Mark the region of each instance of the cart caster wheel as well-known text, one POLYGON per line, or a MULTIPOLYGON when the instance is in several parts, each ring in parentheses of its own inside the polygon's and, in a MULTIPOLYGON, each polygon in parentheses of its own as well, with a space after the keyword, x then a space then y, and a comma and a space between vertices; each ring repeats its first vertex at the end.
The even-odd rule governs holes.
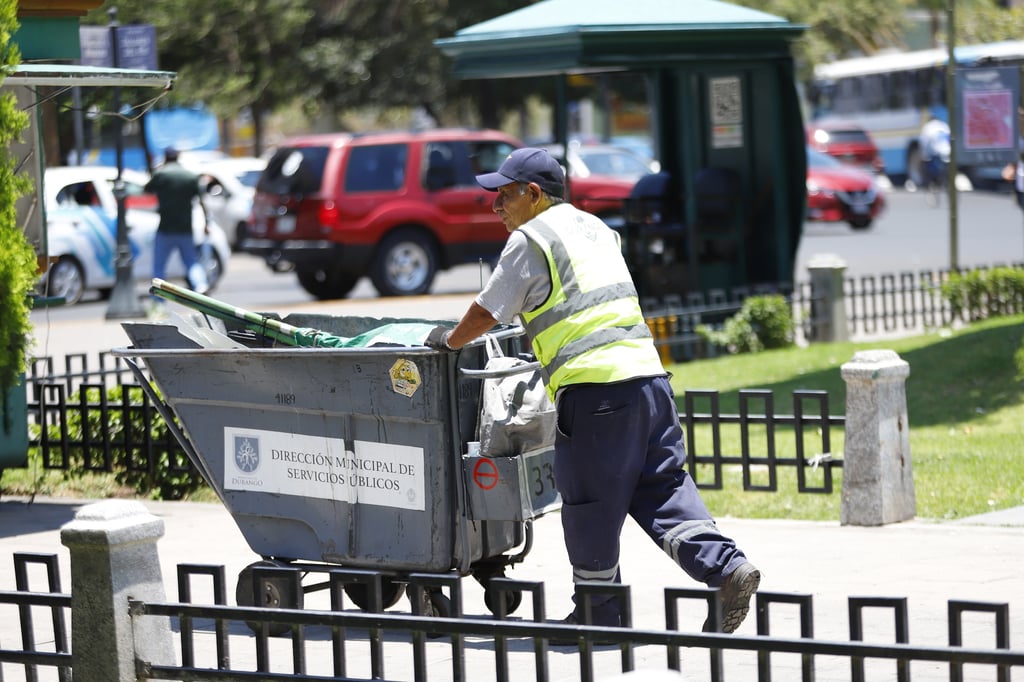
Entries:
MULTIPOLYGON (((383 577, 381 582, 382 608, 386 609, 397 604, 405 592, 405 584, 391 579, 387 577, 383 577)), ((356 606, 365 611, 370 609, 369 596, 369 590, 365 584, 353 583, 345 586, 344 591, 356 606)))
POLYGON ((499 615, 500 600, 504 600, 504 615, 507 616, 515 612, 522 603, 522 592, 517 590, 511 591, 501 591, 485 585, 484 592, 484 601, 485 605, 493 615, 499 615))
MULTIPOLYGON (((425 590, 423 594, 422 613, 423 617, 431 617, 446 618, 451 617, 452 611, 452 604, 450 599, 440 591, 430 590, 425 590)), ((410 593, 410 600, 412 603, 412 593, 410 593)), ((413 608, 414 614, 417 609, 413 608)))
MULTIPOLYGON (((272 560, 264 560, 249 565, 240 572, 236 587, 236 604, 240 606, 254 606, 274 608, 302 609, 304 604, 304 596, 301 591, 296 595, 292 594, 287 580, 264 580, 263 589, 257 599, 254 594, 255 582, 253 574, 254 569, 268 567, 288 567, 289 563, 272 560)), ((269 635, 281 635, 290 631, 290 627, 284 624, 276 623, 269 623, 268 628, 269 635)), ((255 634, 260 631, 261 623, 257 621, 246 622, 255 634)))

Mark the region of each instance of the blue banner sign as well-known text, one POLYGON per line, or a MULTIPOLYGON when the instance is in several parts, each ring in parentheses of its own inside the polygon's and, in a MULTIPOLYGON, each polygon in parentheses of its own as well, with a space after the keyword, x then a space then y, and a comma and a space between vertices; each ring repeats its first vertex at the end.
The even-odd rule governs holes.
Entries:
POLYGON ((150 24, 133 24, 120 26, 81 26, 79 30, 80 35, 81 57, 80 61, 82 65, 102 67, 114 67, 128 69, 157 70, 157 52, 155 27, 150 24), (116 61, 112 44, 116 44, 116 61))

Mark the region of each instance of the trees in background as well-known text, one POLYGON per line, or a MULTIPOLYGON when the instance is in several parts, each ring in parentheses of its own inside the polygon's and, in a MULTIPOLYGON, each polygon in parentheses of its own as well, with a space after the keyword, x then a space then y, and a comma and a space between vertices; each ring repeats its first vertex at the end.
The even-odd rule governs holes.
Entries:
MULTIPOLYGON (((121 23, 151 23, 157 28, 160 68, 178 72, 177 88, 169 97, 173 103, 204 103, 221 118, 232 118, 244 111, 251 112, 258 155, 262 150, 266 115, 296 104, 309 119, 339 124, 343 112, 363 109, 418 108, 442 124, 472 123, 498 128, 505 114, 519 110, 528 94, 552 86, 546 80, 458 81, 449 77, 447 60, 432 43, 463 28, 531 4, 532 0, 295 0, 109 0, 85 17, 85 23, 106 24, 108 7, 116 5, 121 23)), ((933 18, 933 31, 940 42, 946 0, 735 0, 740 4, 771 13, 810 27, 797 47, 800 73, 808 76, 815 63, 902 46, 908 9, 927 10, 933 18)), ((1024 35, 1024 8, 1003 9, 993 0, 957 0, 957 41, 961 43, 996 40, 1024 35)))
POLYGON ((474 97, 478 85, 454 81, 448 76, 446 58, 432 45, 435 39, 452 35, 456 30, 530 4, 531 0, 376 0, 370 3, 347 0, 108 0, 85 18, 84 23, 106 24, 108 7, 116 5, 121 23, 151 23, 157 28, 160 68, 178 72, 176 90, 169 99, 185 103, 203 102, 220 117, 231 117, 247 109, 252 113, 258 154, 262 151, 263 132, 261 126, 267 115, 282 106, 298 103, 309 117, 336 117, 336 112, 363 107, 420 107, 441 123, 454 111, 464 110, 467 100, 481 102, 480 120, 490 124, 503 106, 519 106, 518 98, 498 92, 483 100, 474 97))
MULTIPOLYGON (((851 0, 824 2, 820 0, 734 0, 739 4, 780 16, 809 27, 797 48, 802 73, 809 75, 817 63, 860 55, 871 55, 885 49, 907 49, 903 38, 908 27, 908 12, 915 10, 926 12, 929 18, 929 30, 932 46, 946 44, 945 17, 948 0, 851 0)), ((1009 39, 1019 39, 1024 33, 1024 7, 1003 8, 996 0, 956 0, 955 40, 959 44, 981 43, 1009 39)))

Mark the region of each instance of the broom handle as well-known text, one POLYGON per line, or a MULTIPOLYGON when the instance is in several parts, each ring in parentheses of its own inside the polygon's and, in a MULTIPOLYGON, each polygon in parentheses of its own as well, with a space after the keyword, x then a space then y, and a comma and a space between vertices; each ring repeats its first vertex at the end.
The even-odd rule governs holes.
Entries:
POLYGON ((163 280, 154 278, 150 289, 150 293, 224 320, 237 320, 242 322, 247 329, 270 337, 288 345, 297 346, 296 334, 300 329, 277 320, 209 297, 163 280))

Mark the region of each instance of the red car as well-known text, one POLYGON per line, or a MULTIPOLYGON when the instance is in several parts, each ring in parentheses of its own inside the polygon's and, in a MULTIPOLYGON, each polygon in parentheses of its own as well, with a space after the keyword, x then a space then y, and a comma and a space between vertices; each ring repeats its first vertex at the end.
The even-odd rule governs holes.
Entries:
MULTIPOLYGON (((522 142, 499 131, 456 128, 419 131, 394 131, 358 134, 338 133, 295 137, 280 144, 258 180, 249 223, 239 250, 262 257, 273 271, 294 271, 301 286, 317 299, 344 298, 361 278, 367 275, 382 296, 422 295, 429 291, 438 272, 466 263, 496 262, 509 233, 492 209, 494 194, 477 185, 475 175, 493 171, 522 142)), ((594 176, 571 181, 570 197, 574 204, 607 220, 611 226, 621 220, 623 203, 634 183, 613 177, 594 176)))
POLYGON ((870 172, 878 174, 884 173, 884 163, 876 145, 867 131, 854 124, 832 122, 807 128, 807 145, 818 151, 829 155, 844 163, 860 167, 870 172))
POLYGON ((840 162, 828 155, 807 147, 807 219, 811 221, 834 222, 845 221, 855 228, 861 229, 869 227, 873 221, 885 208, 884 194, 877 185, 875 176, 867 172, 840 162))
POLYGON ((274 271, 294 270, 301 287, 318 299, 344 298, 360 278, 368 275, 381 296, 427 294, 437 273, 463 263, 492 262, 500 253, 509 234, 491 207, 494 195, 476 184, 474 174, 493 171, 522 142, 501 132, 458 128, 420 131, 392 131, 360 134, 338 133, 295 137, 279 145, 257 182, 250 223, 240 250, 261 256, 274 271))

